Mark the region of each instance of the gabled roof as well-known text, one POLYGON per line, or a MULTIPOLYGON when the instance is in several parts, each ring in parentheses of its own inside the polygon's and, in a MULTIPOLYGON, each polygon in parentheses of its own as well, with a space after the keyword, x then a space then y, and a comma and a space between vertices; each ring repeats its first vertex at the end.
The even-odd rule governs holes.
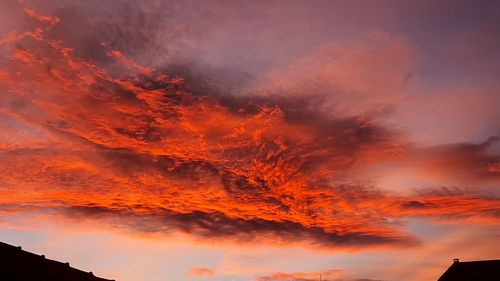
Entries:
POLYGON ((455 259, 452 265, 444 273, 437 281, 500 281, 500 260, 489 260, 477 261, 461 262, 457 259, 455 259))
POLYGON ((22 250, 21 248, 0 242, 0 280, 19 281, 69 281, 109 281, 111 280, 101 278, 94 276, 92 272, 86 272, 70 267, 69 263, 64 263, 48 259, 46 259, 43 255, 39 255, 22 250))

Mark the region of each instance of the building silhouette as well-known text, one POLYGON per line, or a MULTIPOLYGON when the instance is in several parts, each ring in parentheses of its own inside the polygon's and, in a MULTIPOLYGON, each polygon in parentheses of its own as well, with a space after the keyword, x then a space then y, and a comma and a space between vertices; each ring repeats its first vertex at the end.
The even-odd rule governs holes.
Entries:
POLYGON ((462 262, 458 259, 454 259, 452 264, 443 274, 437 281, 500 281, 500 260, 490 260, 476 261, 462 262))
POLYGON ((87 272, 77 269, 71 267, 69 263, 64 263, 48 259, 43 255, 39 255, 22 250, 20 246, 16 247, 5 243, 0 242, 0 280, 13 281, 100 281, 115 281, 94 276, 92 272, 87 272))

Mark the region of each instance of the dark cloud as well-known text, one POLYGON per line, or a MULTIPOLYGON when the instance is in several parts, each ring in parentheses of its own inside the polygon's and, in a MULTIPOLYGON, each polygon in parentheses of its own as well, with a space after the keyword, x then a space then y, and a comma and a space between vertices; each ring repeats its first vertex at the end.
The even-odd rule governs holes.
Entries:
POLYGON ((230 218, 219 212, 207 213, 197 211, 189 213, 176 213, 166 210, 154 210, 153 214, 146 215, 130 211, 114 210, 99 206, 74 206, 66 208, 64 207, 59 210, 73 218, 106 220, 119 227, 125 227, 140 232, 165 234, 175 231, 179 231, 207 239, 221 239, 239 242, 251 242, 257 239, 277 243, 291 244, 308 240, 310 244, 321 247, 364 247, 372 245, 389 244, 411 245, 417 242, 411 237, 397 237, 391 238, 365 233, 352 233, 347 235, 331 232, 327 232, 323 229, 316 227, 305 227, 298 223, 290 221, 277 222, 256 218, 247 220, 235 218, 230 218))
POLYGON ((432 204, 420 202, 421 201, 406 201, 408 202, 403 202, 402 205, 403 208, 421 208, 432 207, 432 204))

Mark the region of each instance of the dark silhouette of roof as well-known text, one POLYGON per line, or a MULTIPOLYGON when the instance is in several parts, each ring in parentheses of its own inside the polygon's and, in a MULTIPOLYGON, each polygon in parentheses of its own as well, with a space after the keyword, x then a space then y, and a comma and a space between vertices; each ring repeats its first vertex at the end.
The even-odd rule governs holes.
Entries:
POLYGON ((500 281, 500 260, 491 260, 477 261, 461 262, 455 258, 453 263, 443 274, 437 281, 500 281))
POLYGON ((39 255, 25 251, 20 247, 13 246, 5 243, 0 242, 0 280, 17 281, 89 281, 114 281, 94 276, 92 272, 86 272, 70 267, 69 263, 64 263, 48 259, 46 259, 44 255, 39 255))

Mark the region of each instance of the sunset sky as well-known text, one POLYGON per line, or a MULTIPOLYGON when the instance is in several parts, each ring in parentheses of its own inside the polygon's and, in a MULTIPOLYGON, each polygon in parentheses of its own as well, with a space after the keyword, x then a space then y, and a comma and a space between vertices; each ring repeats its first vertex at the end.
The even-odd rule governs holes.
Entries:
POLYGON ((455 258, 467 260, 500 259, 500 2, 450 0, 408 1, 182 0, 0 0, 0 240, 118 281, 312 281, 321 278, 330 281, 435 281, 455 258))

